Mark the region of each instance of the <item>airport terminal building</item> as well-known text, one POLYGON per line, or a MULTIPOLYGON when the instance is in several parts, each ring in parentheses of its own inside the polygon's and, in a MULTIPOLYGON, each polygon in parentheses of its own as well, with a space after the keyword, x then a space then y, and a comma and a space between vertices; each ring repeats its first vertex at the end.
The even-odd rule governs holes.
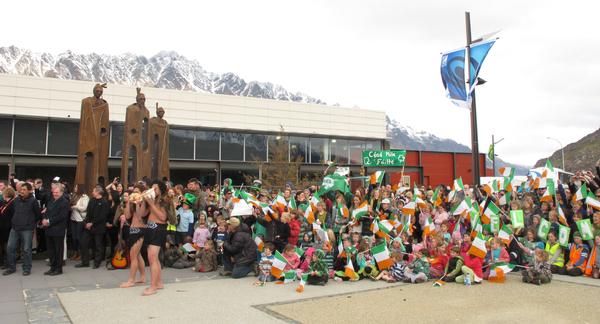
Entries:
MULTIPOLYGON (((155 116, 155 102, 166 109, 165 118, 170 125, 170 157, 171 179, 177 183, 185 182, 188 178, 195 177, 208 184, 213 184, 228 176, 236 183, 243 183, 245 174, 259 176, 258 160, 267 161, 269 154, 269 146, 281 133, 281 128, 289 138, 289 158, 302 160, 301 173, 308 174, 323 170, 324 161, 333 160, 357 173, 360 167, 362 150, 387 149, 385 111, 347 108, 264 99, 142 87, 151 116, 155 116)), ((16 172, 17 178, 38 177, 48 181, 56 175, 72 182, 75 174, 81 99, 92 96, 93 82, 78 81, 4 74, 0 74, 0 179, 5 179, 8 172, 16 172)), ((134 86, 109 84, 103 95, 110 105, 110 135, 109 178, 120 175, 125 108, 135 102, 136 91, 134 86)))

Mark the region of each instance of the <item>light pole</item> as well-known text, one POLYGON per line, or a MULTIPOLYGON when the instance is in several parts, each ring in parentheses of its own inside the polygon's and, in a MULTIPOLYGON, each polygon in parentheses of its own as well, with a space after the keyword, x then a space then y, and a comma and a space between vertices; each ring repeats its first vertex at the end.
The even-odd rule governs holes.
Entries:
POLYGON ((496 156, 495 151, 495 145, 499 143, 505 139, 503 138, 497 141, 494 141, 494 135, 492 135, 492 143, 493 161, 492 159, 493 165, 493 174, 494 178, 496 175, 496 171, 495 156, 496 156))
POLYGON ((562 170, 565 171, 566 171, 565 168, 564 151, 563 145, 562 144, 558 139, 550 137, 547 137, 547 139, 556 141, 560 145, 561 149, 562 163, 562 170))

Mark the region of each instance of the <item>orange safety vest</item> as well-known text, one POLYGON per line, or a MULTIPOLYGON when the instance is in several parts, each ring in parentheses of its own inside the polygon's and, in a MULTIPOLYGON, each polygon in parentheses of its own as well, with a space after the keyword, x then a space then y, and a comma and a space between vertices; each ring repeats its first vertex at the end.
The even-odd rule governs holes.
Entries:
POLYGON ((596 246, 595 244, 591 252, 584 271, 585 276, 591 276, 592 274, 593 268, 595 264, 596 256, 596 246))
MULTIPOLYGON (((569 256, 569 260, 568 264, 574 265, 580 258, 583 250, 583 245, 582 247, 578 249, 575 244, 574 242, 570 250, 569 256)), ((587 260, 583 260, 585 261, 579 266, 576 267, 579 268, 583 271, 585 270, 587 264, 587 260)))

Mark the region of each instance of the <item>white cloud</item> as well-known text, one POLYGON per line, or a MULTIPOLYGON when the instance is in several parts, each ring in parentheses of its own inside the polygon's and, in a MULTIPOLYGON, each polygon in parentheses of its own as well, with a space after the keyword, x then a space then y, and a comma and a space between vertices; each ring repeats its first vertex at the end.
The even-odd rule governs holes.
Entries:
POLYGON ((600 21, 596 16, 600 6, 596 2, 528 1, 341 1, 183 1, 119 1, 107 0, 99 2, 73 1, 12 1, 3 5, 4 12, 10 12, 0 22, 0 29, 12 31, 2 34, 2 46, 11 45, 56 53, 68 50, 116 54, 125 52, 152 55, 161 50, 173 50, 199 61, 206 69, 217 72, 232 71, 247 79, 268 81, 324 99, 329 103, 383 109, 402 124, 470 144, 469 115, 467 111, 456 108, 445 99, 439 75, 439 52, 464 46, 464 10, 471 10, 474 36, 502 29, 499 40, 485 62, 481 74, 489 82, 477 90, 480 150, 485 152, 493 134, 506 139, 496 150, 504 160, 529 165, 557 149, 558 144, 545 138, 552 135, 567 145, 600 127, 599 107, 600 55, 600 21))

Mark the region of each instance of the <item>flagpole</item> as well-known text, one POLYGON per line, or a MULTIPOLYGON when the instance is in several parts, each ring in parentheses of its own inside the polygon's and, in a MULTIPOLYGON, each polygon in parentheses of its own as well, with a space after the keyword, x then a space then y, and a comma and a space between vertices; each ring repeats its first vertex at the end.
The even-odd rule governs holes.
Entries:
MULTIPOLYGON (((471 124, 471 137, 472 159, 473 176, 474 180, 473 183, 476 187, 480 185, 480 166, 479 161, 478 138, 477 123, 475 90, 473 90, 471 94, 471 112, 470 116, 471 124)), ((467 42, 466 49, 466 66, 465 66, 467 73, 466 79, 468 84, 467 93, 469 93, 471 87, 470 80, 470 46, 472 43, 470 16, 470 12, 465 12, 466 32, 466 38, 467 42)))
POLYGON ((495 145, 494 136, 492 133, 492 155, 493 173, 493 177, 496 177, 496 173, 495 156, 495 145))

